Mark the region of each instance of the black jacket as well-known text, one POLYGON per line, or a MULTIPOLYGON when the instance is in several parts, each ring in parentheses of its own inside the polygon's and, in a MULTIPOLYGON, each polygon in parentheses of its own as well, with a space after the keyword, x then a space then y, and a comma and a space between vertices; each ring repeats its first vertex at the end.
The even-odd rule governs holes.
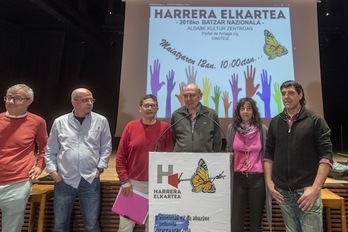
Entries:
POLYGON ((286 190, 294 190, 306 187, 312 185, 317 174, 320 159, 328 159, 332 164, 332 154, 331 131, 324 119, 302 106, 298 119, 293 122, 291 128, 289 128, 284 111, 270 121, 266 145, 265 159, 273 160, 272 179, 277 187, 286 190))

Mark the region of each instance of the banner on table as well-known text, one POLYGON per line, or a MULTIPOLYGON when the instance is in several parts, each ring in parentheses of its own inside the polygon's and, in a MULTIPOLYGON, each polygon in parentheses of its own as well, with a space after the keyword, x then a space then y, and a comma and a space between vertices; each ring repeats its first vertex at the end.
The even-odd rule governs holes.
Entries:
POLYGON ((193 232, 230 231, 230 153, 202 153, 150 152, 149 167, 149 231, 162 232, 193 232))

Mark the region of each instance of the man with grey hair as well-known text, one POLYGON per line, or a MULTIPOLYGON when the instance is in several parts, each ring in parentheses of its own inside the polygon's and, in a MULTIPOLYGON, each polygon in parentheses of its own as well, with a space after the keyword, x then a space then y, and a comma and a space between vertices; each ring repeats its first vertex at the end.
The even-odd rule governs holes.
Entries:
POLYGON ((45 167, 44 156, 47 139, 47 129, 45 120, 38 116, 27 111, 34 100, 34 94, 32 89, 28 86, 24 84, 17 84, 9 88, 4 98, 6 111, 0 114, 0 171, 1 175, 0 182, 0 208, 2 212, 2 231, 11 232, 17 232, 21 231, 24 220, 24 214, 30 193, 32 184, 31 180, 37 178, 45 167), (38 148, 37 154, 36 147, 38 148))
POLYGON ((76 195, 78 196, 84 223, 84 231, 89 232, 99 232, 100 230, 98 219, 100 211, 100 182, 99 175, 108 167, 108 163, 112 149, 110 128, 107 119, 103 116, 92 111, 95 100, 92 94, 88 89, 82 88, 78 88, 73 91, 71 95, 71 102, 73 106, 73 111, 55 119, 50 132, 45 156, 46 166, 46 172, 50 174, 55 183, 54 188, 54 232, 66 232, 70 231, 70 219, 76 195))

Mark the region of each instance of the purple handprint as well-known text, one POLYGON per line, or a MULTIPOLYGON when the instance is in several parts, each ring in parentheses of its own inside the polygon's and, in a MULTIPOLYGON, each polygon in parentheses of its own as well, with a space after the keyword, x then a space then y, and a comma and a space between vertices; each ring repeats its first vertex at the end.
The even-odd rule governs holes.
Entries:
POLYGON ((234 111, 234 110, 238 102, 238 98, 239 92, 243 89, 239 88, 238 87, 238 74, 232 74, 231 76, 231 80, 229 80, 230 85, 232 93, 232 100, 233 104, 232 111, 232 116, 234 111))
POLYGON ((175 86, 176 82, 174 82, 174 71, 172 70, 166 75, 167 83, 167 90, 166 105, 165 114, 166 118, 170 118, 171 116, 171 94, 175 86))
POLYGON ((269 79, 268 81, 268 76, 267 72, 268 71, 263 69, 262 72, 261 77, 262 93, 258 92, 257 93, 257 94, 261 99, 264 103, 264 107, 265 115, 266 118, 270 118, 271 116, 270 104, 271 94, 271 80, 272 78, 270 74, 269 79))
POLYGON ((189 65, 187 69, 186 67, 185 70, 187 78, 187 84, 193 83, 196 84, 196 81, 197 71, 194 71, 194 66, 191 67, 191 69, 189 65))
POLYGON ((163 80, 161 83, 159 82, 160 74, 160 64, 158 59, 153 61, 155 62, 154 63, 153 69, 152 71, 152 66, 150 65, 151 83, 151 90, 153 95, 157 96, 158 92, 165 83, 163 80))

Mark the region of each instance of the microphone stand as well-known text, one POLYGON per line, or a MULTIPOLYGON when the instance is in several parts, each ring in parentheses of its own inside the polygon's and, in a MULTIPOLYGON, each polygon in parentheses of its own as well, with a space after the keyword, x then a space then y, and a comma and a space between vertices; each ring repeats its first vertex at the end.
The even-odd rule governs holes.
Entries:
MULTIPOLYGON (((214 122, 214 124, 218 126, 221 132, 225 138, 226 139, 226 137, 220 125, 217 121, 210 117, 202 113, 198 114, 206 118, 207 118, 212 121, 214 122)), ((228 151, 228 144, 226 140, 226 151, 227 153, 228 151)))
POLYGON ((156 141, 155 143, 154 150, 156 153, 158 149, 158 144, 161 138, 172 128, 181 121, 186 118, 187 118, 193 114, 190 113, 188 114, 184 117, 181 118, 177 121, 171 125, 165 130, 162 133, 156 141))

